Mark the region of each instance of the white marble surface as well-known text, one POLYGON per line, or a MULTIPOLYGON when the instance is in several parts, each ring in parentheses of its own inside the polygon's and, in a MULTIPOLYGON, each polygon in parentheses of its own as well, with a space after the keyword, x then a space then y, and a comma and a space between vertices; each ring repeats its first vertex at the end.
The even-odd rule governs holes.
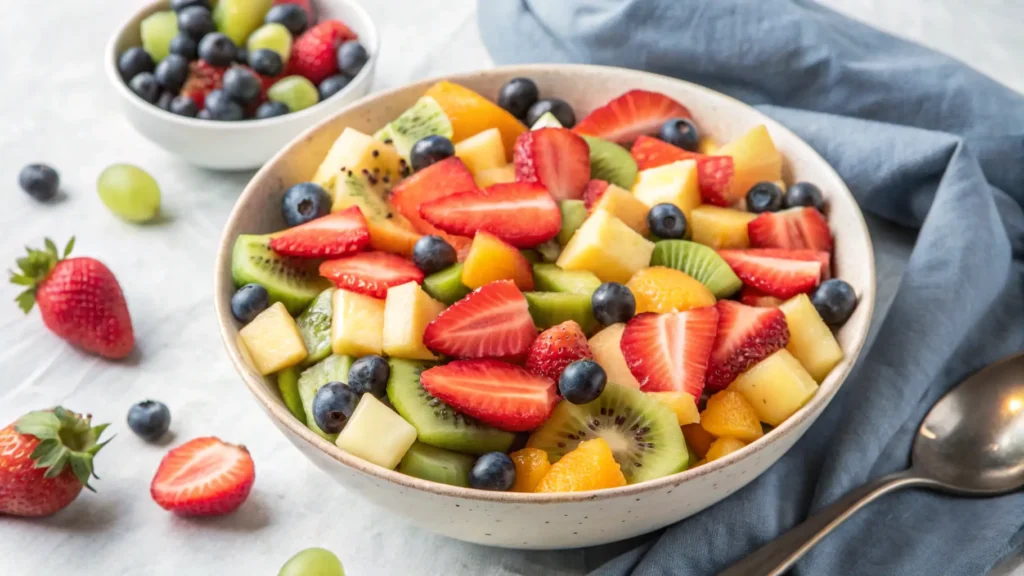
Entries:
MULTIPOLYGON (((133 362, 109 363, 74 351, 44 329, 36 313, 25 319, 12 303, 0 306, 0 426, 31 409, 61 404, 111 422, 118 437, 98 458, 98 494, 84 494, 73 506, 51 518, 34 522, 0 517, 0 573, 11 576, 63 574, 144 575, 199 574, 272 574, 295 551, 315 544, 335 550, 351 575, 473 574, 482 576, 583 573, 607 556, 580 552, 522 553, 463 544, 405 526, 344 491, 306 461, 268 422, 235 376, 217 337, 211 300, 214 247, 231 205, 251 174, 216 174, 186 166, 137 136, 118 114, 101 68, 103 45, 118 23, 136 8, 140 0, 9 2, 0 23, 0 82, 0 176, 8 199, 0 215, 0 261, 12 263, 25 244, 37 245, 45 235, 61 242, 76 234, 78 254, 95 256, 107 263, 122 282, 135 324, 139 352, 133 362), (174 415, 172 444, 207 433, 247 445, 256 461, 257 481, 251 498, 234 516, 204 521, 181 520, 164 512, 149 499, 148 482, 166 448, 144 445, 122 424, 129 405, 150 396, 168 403, 174 415), (163 185, 165 217, 159 223, 141 227, 124 224, 108 213, 95 196, 94 181, 103 167, 116 162, 138 163, 163 185), (43 207, 24 197, 14 184, 19 167, 31 161, 49 162, 61 170, 66 199, 43 207)), ((1024 21, 1024 6, 1016 0, 826 0, 826 5, 956 55, 1018 90, 1024 90, 1024 69, 1015 59, 1024 48, 1019 32, 1024 21)), ((491 66, 478 34, 473 0, 364 0, 381 31, 382 44, 376 88, 393 87, 417 78, 491 66)), ((879 269, 889 279, 898 278, 906 253, 880 254, 879 269)))

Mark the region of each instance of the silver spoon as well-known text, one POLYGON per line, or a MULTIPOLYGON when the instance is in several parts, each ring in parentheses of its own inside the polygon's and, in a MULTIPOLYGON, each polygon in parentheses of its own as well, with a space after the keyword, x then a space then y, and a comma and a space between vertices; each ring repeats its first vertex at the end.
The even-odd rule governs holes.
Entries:
POLYGON ((925 487, 963 496, 993 496, 1012 492, 1024 486, 1024 352, 997 362, 970 376, 943 396, 924 418, 913 445, 911 467, 907 470, 879 478, 851 492, 784 534, 722 572, 718 576, 780 576, 825 536, 863 507, 885 494, 908 487, 925 487))

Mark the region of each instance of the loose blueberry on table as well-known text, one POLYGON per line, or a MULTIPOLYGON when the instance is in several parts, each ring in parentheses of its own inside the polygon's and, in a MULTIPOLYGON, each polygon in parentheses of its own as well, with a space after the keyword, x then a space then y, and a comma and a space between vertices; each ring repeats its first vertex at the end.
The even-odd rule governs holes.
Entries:
POLYGON ((43 164, 28 164, 19 172, 19 186, 34 199, 41 202, 47 202, 55 198, 59 190, 60 179, 57 171, 49 165, 43 164))
POLYGON ((171 415, 167 406, 160 402, 151 400, 146 400, 133 405, 128 412, 127 419, 129 427, 134 433, 147 442, 154 442, 158 440, 170 429, 171 415))

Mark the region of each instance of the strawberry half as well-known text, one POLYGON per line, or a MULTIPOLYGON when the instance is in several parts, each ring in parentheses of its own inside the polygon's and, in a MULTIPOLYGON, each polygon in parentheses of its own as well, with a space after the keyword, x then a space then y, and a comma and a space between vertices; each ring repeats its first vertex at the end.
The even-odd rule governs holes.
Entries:
POLYGON ((590 157, 589 146, 582 137, 565 128, 544 128, 525 132, 516 139, 513 156, 517 182, 537 183, 543 185, 556 200, 580 199, 590 179, 590 157))
POLYGON ((315 84, 338 72, 338 66, 336 52, 341 43, 353 39, 357 39, 357 35, 343 23, 337 20, 326 20, 310 28, 297 38, 293 43, 287 67, 287 74, 304 76, 315 84))
POLYGON ((748 306, 761 307, 776 307, 782 304, 784 300, 765 293, 749 285, 744 285, 739 294, 740 302, 748 306))
POLYGON ((718 326, 718 311, 714 306, 709 306, 686 311, 661 314, 643 313, 630 320, 624 329, 620 344, 628 368, 641 385, 641 390, 648 392, 683 391, 699 399, 705 383, 705 377, 718 326))
POLYGON ((425 235, 438 235, 445 239, 463 256, 468 249, 472 239, 466 236, 449 234, 426 221, 420 214, 420 206, 425 203, 445 197, 455 193, 470 191, 474 192, 478 191, 473 175, 459 157, 452 157, 431 165, 402 180, 391 192, 390 202, 399 212, 408 219, 416 231, 425 235))
POLYGON ((179 94, 188 97, 193 100, 200 110, 205 107, 205 98, 212 91, 219 89, 223 86, 223 76, 229 67, 215 67, 202 60, 198 60, 189 63, 189 75, 179 94))
POLYGON ((631 154, 637 163, 639 170, 649 169, 684 160, 694 160, 697 164, 698 182, 703 202, 720 206, 729 206, 745 195, 746 191, 732 191, 730 185, 734 171, 733 159, 728 156, 709 156, 684 150, 653 137, 641 136, 634 144, 631 150, 631 154))
POLYGON ((491 426, 507 431, 524 432, 538 428, 549 418, 558 400, 555 382, 548 378, 531 373, 524 368, 493 359, 457 360, 446 365, 431 368, 421 373, 420 382, 426 391, 458 411, 491 426))
POLYGON ((360 209, 354 206, 342 211, 335 212, 273 235, 269 242, 269 247, 276 252, 283 255, 312 258, 335 258, 364 250, 370 245, 370 235, 367 223, 360 209))
POLYGON ((831 256, 829 252, 816 250, 804 249, 789 250, 773 248, 757 248, 744 250, 748 254, 794 260, 811 261, 818 261, 822 263, 821 278, 821 282, 831 278, 831 256))
POLYGON ((535 246, 556 237, 561 227, 561 214, 557 204, 543 185, 518 182, 497 184, 476 192, 461 192, 420 205, 420 214, 426 221, 444 231, 463 236, 473 236, 478 231, 485 231, 518 248, 527 248, 535 246))
POLYGON ((598 203, 610 184, 604 180, 594 179, 589 181, 584 190, 583 197, 584 204, 589 213, 592 209, 598 203))
POLYGON ((397 255, 377 251, 361 253, 323 262, 319 268, 320 275, 328 279, 340 288, 382 299, 386 297, 388 288, 412 281, 423 282, 424 273, 411 262, 397 255))
POLYGON ((539 335, 530 347, 526 361, 526 368, 536 374, 547 377, 557 383, 564 369, 573 362, 583 359, 592 359, 593 356, 584 333, 579 325, 575 321, 569 320, 544 331, 539 335))
POLYGON ((612 100, 608 104, 594 110, 575 126, 574 131, 580 134, 584 134, 627 145, 644 135, 657 133, 662 124, 673 118, 693 118, 687 107, 660 93, 641 90, 631 90, 612 100))
POLYGON ((161 462, 151 484, 151 496, 156 503, 165 509, 184 516, 216 516, 233 512, 247 499, 255 479, 254 462, 245 447, 225 443, 214 437, 197 438, 170 451, 161 462))
POLYGON ((833 240, 826 220, 818 210, 812 207, 803 207, 763 213, 748 223, 748 233, 752 248, 778 248, 790 250, 799 249, 808 249, 831 252, 833 245, 833 240))
POLYGON ((715 304, 718 311, 718 327, 706 376, 706 387, 712 391, 718 391, 726 388, 742 373, 785 346, 788 342, 790 334, 784 314, 779 308, 754 307, 727 300, 721 300, 715 304))
POLYGON ((510 358, 524 355, 538 334, 530 314, 526 299, 513 282, 508 280, 492 282, 477 289, 448 308, 427 325, 423 337, 424 344, 431 350, 450 356, 466 358, 510 358))
POLYGON ((771 296, 786 299, 814 288, 820 282, 822 265, 820 261, 811 261, 764 256, 744 250, 719 250, 719 254, 729 265, 744 284, 751 286, 771 296))

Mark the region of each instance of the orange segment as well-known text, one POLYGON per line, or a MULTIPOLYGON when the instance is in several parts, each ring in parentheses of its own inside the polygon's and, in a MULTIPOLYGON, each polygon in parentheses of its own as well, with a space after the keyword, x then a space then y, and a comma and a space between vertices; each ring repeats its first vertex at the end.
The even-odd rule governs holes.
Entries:
POLYGON ((535 492, 577 492, 618 487, 626 485, 626 481, 619 465, 614 459, 613 454, 606 440, 600 438, 582 442, 573 450, 562 457, 541 480, 535 492))
POLYGON ((732 438, 721 438, 712 443, 704 459, 699 462, 698 465, 713 461, 724 457, 731 453, 743 448, 746 444, 739 440, 732 438))
POLYGON ((636 313, 650 312, 663 313, 686 310, 714 305, 716 301, 711 291, 700 282, 683 272, 667 267, 655 266, 638 271, 625 285, 634 293, 636 301, 636 313))
POLYGON ((700 416, 701 426, 709 433, 720 438, 733 438, 748 443, 758 439, 764 434, 756 411, 741 393, 728 389, 715 394, 708 399, 705 410, 700 416))
POLYGON ((457 143, 490 128, 498 128, 501 133, 507 161, 511 161, 514 144, 517 137, 528 129, 520 121, 499 106, 468 88, 446 81, 441 81, 430 87, 424 95, 434 97, 452 124, 454 134, 451 141, 457 143))
POLYGON ((520 290, 526 291, 533 290, 533 282, 532 267, 519 250, 491 234, 478 230, 463 264, 462 283, 469 288, 474 289, 498 280, 512 280, 520 290))
POLYGON ((700 418, 696 402, 693 396, 685 392, 651 392, 647 395, 654 397, 661 402, 670 408, 676 416, 681 427, 690 424, 698 423, 700 418))
POLYGON ((534 492, 539 483, 551 468, 547 453, 542 449, 528 447, 509 454, 515 465, 516 473, 516 481, 512 488, 513 492, 534 492))
POLYGON ((695 423, 682 426, 683 434, 687 444, 697 455, 703 458, 707 453, 715 438, 700 425, 695 423))

